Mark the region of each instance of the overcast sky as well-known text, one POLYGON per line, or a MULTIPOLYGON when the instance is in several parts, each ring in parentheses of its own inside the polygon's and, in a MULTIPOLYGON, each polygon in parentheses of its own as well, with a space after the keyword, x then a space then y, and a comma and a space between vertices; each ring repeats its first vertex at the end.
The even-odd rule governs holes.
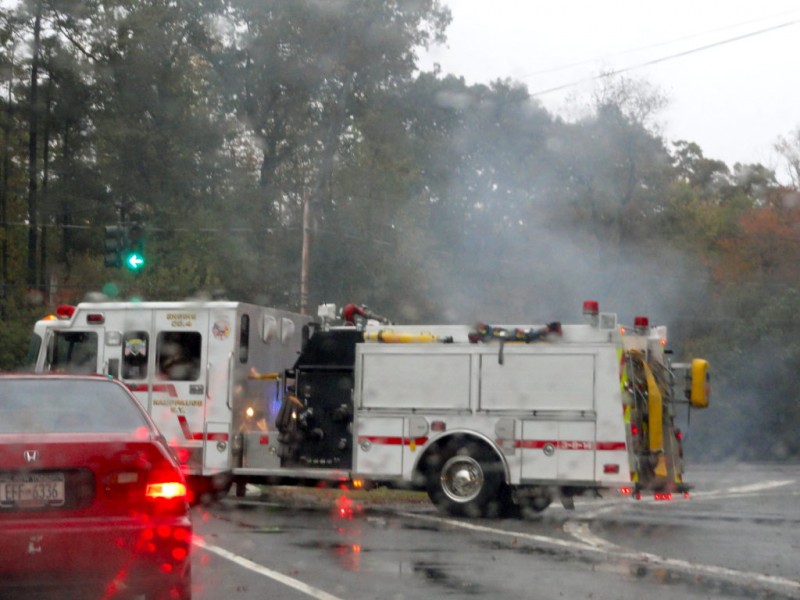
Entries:
POLYGON ((674 0, 658 2, 636 0, 442 0, 453 10, 447 45, 435 48, 421 61, 424 69, 438 62, 444 72, 463 76, 468 83, 487 83, 500 77, 523 81, 551 112, 562 113, 570 95, 587 98, 596 82, 588 80, 602 71, 630 69, 624 76, 644 79, 657 86, 672 100, 660 118, 667 140, 687 139, 698 143, 707 157, 720 159, 729 164, 759 162, 772 168, 782 168, 772 147, 779 136, 787 136, 800 126, 800 0, 674 0), (558 92, 541 92, 580 81, 558 92))

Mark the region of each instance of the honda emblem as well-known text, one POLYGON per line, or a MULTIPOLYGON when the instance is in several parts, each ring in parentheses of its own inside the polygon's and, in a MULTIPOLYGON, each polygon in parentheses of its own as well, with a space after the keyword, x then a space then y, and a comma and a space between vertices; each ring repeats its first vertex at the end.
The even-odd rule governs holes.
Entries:
POLYGON ((38 450, 25 450, 24 455, 26 462, 37 462, 39 459, 39 454, 38 450))

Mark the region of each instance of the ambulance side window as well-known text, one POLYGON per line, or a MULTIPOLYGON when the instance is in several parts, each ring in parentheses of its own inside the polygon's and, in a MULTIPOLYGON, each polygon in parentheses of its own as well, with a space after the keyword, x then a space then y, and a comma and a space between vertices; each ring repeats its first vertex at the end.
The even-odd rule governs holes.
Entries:
POLYGON ((202 335, 198 332, 160 332, 157 338, 157 374, 160 378, 175 381, 194 381, 199 378, 201 369, 202 335))
POLYGON ((249 334, 250 320, 249 315, 242 315, 240 325, 239 352, 239 362, 244 363, 248 362, 249 352, 249 334))
POLYGON ((30 341, 29 347, 25 364, 27 368, 32 371, 35 369, 40 350, 42 345, 42 337, 36 333, 34 333, 30 341))
POLYGON ((131 331, 125 333, 123 337, 122 366, 122 379, 129 380, 138 380, 147 378, 149 347, 149 334, 145 331, 131 331))
POLYGON ((54 333, 49 344, 46 371, 79 374, 93 374, 97 372, 97 354, 98 338, 96 332, 69 332, 59 331, 54 333))

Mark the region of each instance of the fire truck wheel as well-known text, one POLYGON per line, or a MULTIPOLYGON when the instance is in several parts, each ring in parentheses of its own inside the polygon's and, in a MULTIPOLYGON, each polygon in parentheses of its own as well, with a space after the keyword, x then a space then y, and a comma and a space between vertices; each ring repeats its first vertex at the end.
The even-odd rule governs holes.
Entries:
POLYGON ((552 500, 549 496, 542 496, 538 495, 536 496, 522 498, 520 505, 520 511, 523 516, 539 513, 543 511, 551 504, 552 500))
POLYGON ((484 445, 474 442, 463 444, 450 443, 439 453, 430 457, 426 483, 428 494, 433 503, 441 510, 452 515, 475 517, 488 516, 499 516, 503 511, 501 492, 504 486, 502 465, 497 457, 484 445))

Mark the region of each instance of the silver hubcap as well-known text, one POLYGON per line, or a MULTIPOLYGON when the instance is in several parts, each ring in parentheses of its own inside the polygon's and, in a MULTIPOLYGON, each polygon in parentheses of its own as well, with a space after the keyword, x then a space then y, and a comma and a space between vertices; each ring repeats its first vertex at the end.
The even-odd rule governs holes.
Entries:
POLYGON ((454 456, 447 461, 441 471, 441 485, 444 492, 451 500, 461 503, 469 502, 478 496, 484 485, 484 473, 478 461, 468 456, 454 456))

